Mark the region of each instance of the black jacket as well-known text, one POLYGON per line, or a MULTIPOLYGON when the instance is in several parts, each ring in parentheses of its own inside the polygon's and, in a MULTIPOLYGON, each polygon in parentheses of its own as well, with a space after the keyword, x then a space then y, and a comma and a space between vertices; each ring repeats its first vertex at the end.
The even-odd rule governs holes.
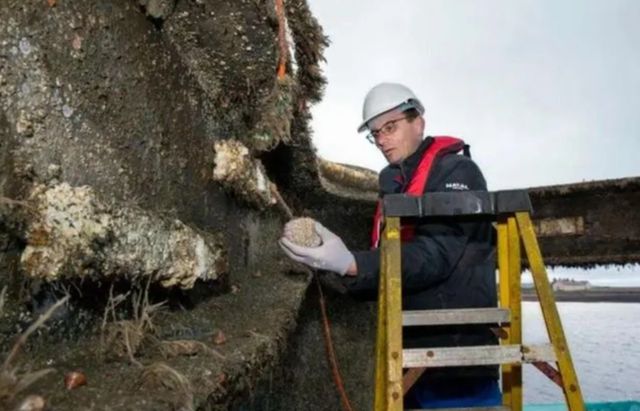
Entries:
MULTIPOLYGON (((443 218, 433 219, 424 218, 415 221, 415 238, 401 245, 402 264, 403 310, 487 307, 495 307, 497 303, 494 229, 490 221, 468 218, 464 221, 443 218)), ((433 347, 498 344, 488 325, 468 326, 405 327, 403 337, 405 347, 433 347)), ((425 192, 434 192, 470 190, 474 191, 487 189, 485 180, 479 168, 469 157, 455 154, 445 154, 434 161, 425 192)), ((357 277, 346 277, 343 281, 351 295, 369 298, 377 294, 380 263, 380 250, 354 252, 358 270, 357 277)), ((433 138, 427 137, 415 153, 398 165, 391 165, 382 170, 379 177, 380 195, 404 192, 427 147, 433 142, 433 138)), ((497 367, 472 367, 443 374, 489 374, 497 376, 497 367)))

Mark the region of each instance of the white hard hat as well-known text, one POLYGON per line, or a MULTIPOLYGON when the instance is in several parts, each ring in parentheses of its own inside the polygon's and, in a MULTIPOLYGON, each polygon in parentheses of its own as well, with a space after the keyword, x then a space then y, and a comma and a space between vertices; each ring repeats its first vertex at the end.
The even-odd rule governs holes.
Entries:
POLYGON ((403 111, 414 107, 421 115, 425 112, 422 104, 412 91, 406 86, 396 83, 380 83, 372 88, 366 95, 363 106, 363 121, 358 128, 358 133, 367 130, 367 123, 376 117, 395 108, 399 108, 403 111))

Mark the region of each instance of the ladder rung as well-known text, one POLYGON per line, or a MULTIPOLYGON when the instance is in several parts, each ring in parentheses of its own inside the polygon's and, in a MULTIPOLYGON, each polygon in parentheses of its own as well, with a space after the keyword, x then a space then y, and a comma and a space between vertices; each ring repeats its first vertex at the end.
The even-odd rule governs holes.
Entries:
POLYGON ((403 368, 430 367, 467 366, 501 364, 514 364, 544 361, 549 362, 557 361, 553 348, 550 344, 524 346, 516 345, 496 345, 484 346, 408 349, 403 350, 403 368))
POLYGON ((403 326, 445 325, 456 324, 470 324, 493 323, 508 323, 510 320, 510 310, 502 308, 475 308, 471 309, 452 309, 430 310, 413 310, 403 311, 403 326))
POLYGON ((423 409, 408 409, 404 411, 429 411, 433 410, 442 411, 510 411, 510 408, 506 406, 495 406, 493 407, 471 407, 449 408, 443 408, 431 409, 427 408, 423 409))

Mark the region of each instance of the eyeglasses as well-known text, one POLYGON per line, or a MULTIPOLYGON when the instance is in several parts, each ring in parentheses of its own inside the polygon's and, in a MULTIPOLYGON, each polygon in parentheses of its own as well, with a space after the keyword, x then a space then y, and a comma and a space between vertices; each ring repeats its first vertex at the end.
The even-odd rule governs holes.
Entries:
POLYGON ((396 123, 400 121, 408 118, 410 116, 406 116, 393 120, 391 120, 385 123, 378 129, 371 129, 369 134, 366 137, 369 142, 375 145, 376 139, 382 136, 389 135, 395 132, 398 126, 396 123))

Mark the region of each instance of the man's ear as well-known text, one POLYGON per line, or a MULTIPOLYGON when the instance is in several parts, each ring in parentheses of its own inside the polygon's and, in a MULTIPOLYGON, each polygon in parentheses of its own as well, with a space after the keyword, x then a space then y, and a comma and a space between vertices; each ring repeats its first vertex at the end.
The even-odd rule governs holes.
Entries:
POLYGON ((424 132, 426 128, 426 121, 423 116, 418 116, 413 122, 414 127, 416 127, 416 131, 419 132, 420 136, 424 136, 424 132))

